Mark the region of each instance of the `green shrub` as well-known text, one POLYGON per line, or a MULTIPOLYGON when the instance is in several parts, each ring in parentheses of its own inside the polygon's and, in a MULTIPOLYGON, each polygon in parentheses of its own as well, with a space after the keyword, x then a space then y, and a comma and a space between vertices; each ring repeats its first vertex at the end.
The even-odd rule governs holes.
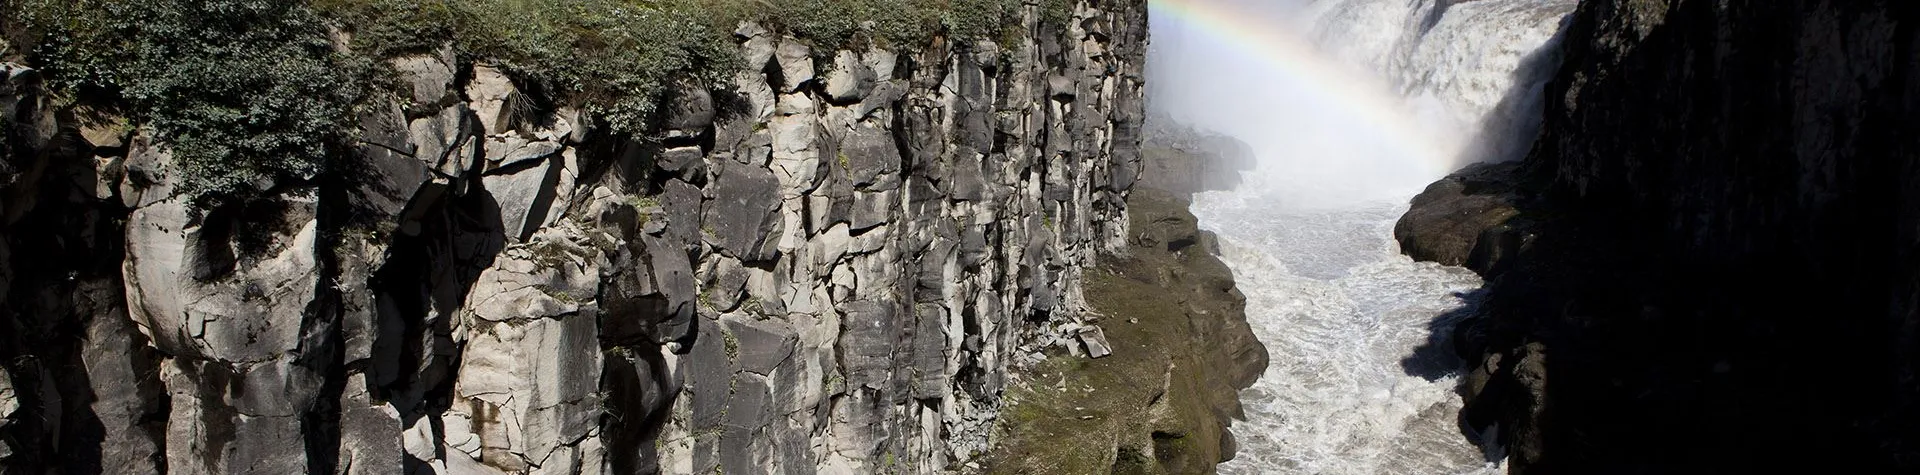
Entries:
POLYGON ((504 69, 524 86, 542 91, 603 120, 617 133, 645 132, 661 97, 680 81, 695 87, 715 87, 722 79, 719 72, 734 66, 737 59, 729 40, 731 28, 722 29, 710 11, 700 7, 719 0, 582 0, 560 1, 512 0, 315 0, 314 8, 352 31, 355 51, 377 58, 432 51, 447 43, 455 47, 464 60, 491 63, 504 69))
MULTIPOLYGON (((738 61, 731 32, 742 21, 757 21, 813 42, 823 56, 840 47, 923 45, 937 34, 968 38, 1004 39, 1021 29, 1022 0, 0 0, 0 35, 48 77, 54 88, 68 96, 117 106, 172 145, 183 172, 184 191, 200 197, 245 199, 259 184, 304 179, 326 171, 329 157, 349 150, 353 108, 375 88, 374 64, 384 59, 453 47, 462 61, 499 65, 533 95, 585 110, 615 133, 638 134, 648 131, 665 96, 678 87, 719 87, 738 61), (336 52, 328 26, 340 29, 350 41, 336 52)), ((1041 0, 1043 19, 1063 23, 1069 0, 1041 0)))
POLYGON ((182 172, 182 191, 199 197, 246 196, 256 184, 311 177, 321 172, 330 156, 347 135, 350 108, 357 98, 362 67, 332 51, 322 19, 301 5, 267 0, 168 0, 120 1, 24 0, 13 11, 16 22, 33 25, 29 44, 37 45, 35 64, 47 69, 56 86, 66 92, 87 91, 90 99, 122 102, 133 121, 149 126, 172 147, 182 172))

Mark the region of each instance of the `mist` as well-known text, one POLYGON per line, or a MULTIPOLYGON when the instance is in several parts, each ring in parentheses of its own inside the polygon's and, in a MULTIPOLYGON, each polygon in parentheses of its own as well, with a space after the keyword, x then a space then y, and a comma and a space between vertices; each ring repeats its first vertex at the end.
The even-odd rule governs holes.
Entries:
POLYGON ((1540 112, 1540 91, 1558 59, 1546 54, 1572 0, 1505 0, 1465 3, 1393 0, 1172 0, 1155 3, 1148 67, 1150 109, 1176 121, 1238 138, 1252 146, 1260 166, 1247 177, 1247 189, 1288 208, 1346 208, 1404 201, 1430 182, 1468 163, 1519 159, 1531 143, 1540 112), (1232 12, 1223 25, 1195 21, 1176 12, 1189 6, 1232 12))
MULTIPOLYGON (((1236 137, 1252 146, 1260 166, 1247 176, 1246 187, 1286 208, 1341 208, 1404 199, 1449 170, 1437 158, 1451 153, 1440 139, 1414 144, 1392 125, 1379 123, 1379 111, 1358 111, 1347 101, 1356 89, 1375 96, 1376 104, 1403 104, 1384 79, 1356 64, 1345 69, 1349 90, 1338 93, 1286 69, 1303 65, 1261 57, 1262 48, 1214 30, 1189 23, 1172 14, 1155 14, 1152 20, 1153 45, 1149 53, 1149 107, 1182 123, 1236 137)), ((1291 36, 1290 41, 1309 41, 1311 11, 1299 2, 1215 1, 1270 25, 1266 35, 1291 36)), ((1447 137, 1439 121, 1423 121, 1411 106, 1396 112, 1403 124, 1417 124, 1415 132, 1432 137, 1447 137)), ((1328 55, 1319 59, 1322 65, 1347 64, 1328 55)))

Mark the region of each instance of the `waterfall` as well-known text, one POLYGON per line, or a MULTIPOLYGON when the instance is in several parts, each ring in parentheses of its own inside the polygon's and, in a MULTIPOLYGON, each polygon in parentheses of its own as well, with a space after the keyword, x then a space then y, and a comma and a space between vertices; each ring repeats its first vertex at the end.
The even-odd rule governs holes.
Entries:
POLYGON ((1260 157, 1259 167, 1234 191, 1199 194, 1193 207, 1203 226, 1221 235, 1222 251, 1248 301, 1248 319, 1272 355, 1272 363, 1257 385, 1243 393, 1249 420, 1233 427, 1240 444, 1237 459, 1221 466, 1222 473, 1397 474, 1498 473, 1500 454, 1484 451, 1457 425, 1459 362, 1446 340, 1453 323, 1468 312, 1481 279, 1467 270, 1411 261, 1400 255, 1389 233, 1409 198, 1428 182, 1466 162, 1516 159, 1530 143, 1537 127, 1544 80, 1558 64, 1550 46, 1576 0, 1332 0, 1279 3, 1187 0, 1232 9, 1283 34, 1299 35, 1318 47, 1315 59, 1347 66, 1375 85, 1374 94, 1391 97, 1401 115, 1431 137, 1433 150, 1406 151, 1404 133, 1384 130, 1351 100, 1331 99, 1323 84, 1287 80, 1288 65, 1253 60, 1258 48, 1235 48, 1236 36, 1220 34, 1202 23, 1155 19, 1150 92, 1154 108, 1179 120, 1246 140, 1260 157))

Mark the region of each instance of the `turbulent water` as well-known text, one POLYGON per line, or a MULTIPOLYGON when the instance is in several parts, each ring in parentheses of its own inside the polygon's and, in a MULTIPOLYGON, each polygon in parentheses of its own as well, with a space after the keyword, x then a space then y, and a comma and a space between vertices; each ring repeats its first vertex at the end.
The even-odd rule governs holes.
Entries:
POLYGON ((1195 205, 1203 223, 1234 223, 1230 226, 1211 226, 1222 236, 1224 256, 1248 300, 1248 314, 1256 334, 1268 347, 1273 361, 1260 381, 1242 395, 1250 417, 1233 428, 1240 442, 1239 458, 1221 467, 1223 473, 1398 474, 1476 473, 1492 469, 1485 456, 1462 435, 1455 422, 1460 403, 1452 391, 1456 380, 1447 370, 1460 365, 1446 346, 1424 348, 1436 326, 1442 333, 1452 322, 1447 312, 1463 307, 1463 295, 1480 286, 1479 278, 1467 270, 1414 262, 1398 255, 1388 235, 1393 220, 1404 207, 1382 205, 1332 210, 1275 210, 1261 205, 1267 201, 1255 192, 1203 195, 1195 205))
MULTIPOLYGON (((1243 394, 1249 418, 1233 428, 1241 444, 1237 459, 1220 467, 1227 474, 1463 474, 1500 472, 1502 461, 1475 445, 1456 423, 1460 404, 1455 392, 1460 364, 1443 338, 1468 307, 1480 278, 1463 269, 1414 262, 1399 255, 1390 230, 1415 188, 1370 189, 1369 178, 1385 175, 1360 167, 1341 175, 1302 178, 1290 172, 1315 161, 1362 160, 1394 168, 1396 157, 1379 157, 1365 130, 1346 130, 1336 134, 1278 131, 1249 139, 1261 154, 1261 165, 1237 191, 1201 194, 1193 207, 1203 226, 1220 234, 1224 256, 1248 300, 1248 317, 1272 355, 1272 364, 1256 385, 1243 394), (1329 179, 1346 181, 1352 197, 1301 197, 1297 190, 1326 188, 1329 179), (1331 136, 1351 144, 1295 146, 1331 136)), ((1529 143, 1538 119, 1540 80, 1556 63, 1546 49, 1575 0, 1322 0, 1292 11, 1330 56, 1377 73, 1433 132, 1461 137, 1463 161, 1511 159, 1529 143)), ((1294 124, 1324 124, 1343 112, 1300 103, 1270 105, 1262 111, 1294 124)), ((1233 113, 1220 108, 1185 114, 1191 118, 1233 113)))

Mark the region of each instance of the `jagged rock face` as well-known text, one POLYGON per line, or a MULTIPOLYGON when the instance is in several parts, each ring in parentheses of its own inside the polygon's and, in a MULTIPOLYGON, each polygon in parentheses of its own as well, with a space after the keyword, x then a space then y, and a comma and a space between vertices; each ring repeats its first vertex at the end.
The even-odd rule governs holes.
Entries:
POLYGON ((1475 248, 1506 258, 1480 269, 1491 274, 1486 318, 1461 330, 1462 353, 1480 364, 1466 417, 1471 426, 1499 424, 1518 473, 1672 473, 1809 471, 1906 474, 1920 468, 1917 322, 1914 219, 1916 128, 1916 10, 1905 3, 1792 1, 1732 2, 1637 0, 1584 2, 1565 29, 1564 66, 1549 87, 1543 132, 1525 164, 1502 172, 1513 186, 1475 187, 1484 177, 1460 176, 1429 190, 1403 222, 1402 236, 1453 257, 1475 248), (1490 218, 1456 227, 1462 214, 1490 218))
POLYGON ((1082 316, 1081 268, 1126 242, 1126 194, 1139 173, 1146 11, 1143 1, 1079 4, 1069 25, 1046 25, 1031 5, 1022 36, 904 50, 831 51, 749 24, 737 34, 746 64, 722 90, 685 89, 671 99, 660 133, 644 140, 611 136, 571 109, 542 110, 499 69, 460 65, 448 51, 391 60, 402 90, 393 102, 361 109, 359 147, 342 174, 278 186, 254 200, 210 208, 184 194, 167 146, 142 132, 98 127, 40 95, 32 72, 12 65, 0 95, 9 121, 0 281, 0 469, 120 473, 813 473, 932 472, 960 468, 989 447, 1009 368, 1082 316))

